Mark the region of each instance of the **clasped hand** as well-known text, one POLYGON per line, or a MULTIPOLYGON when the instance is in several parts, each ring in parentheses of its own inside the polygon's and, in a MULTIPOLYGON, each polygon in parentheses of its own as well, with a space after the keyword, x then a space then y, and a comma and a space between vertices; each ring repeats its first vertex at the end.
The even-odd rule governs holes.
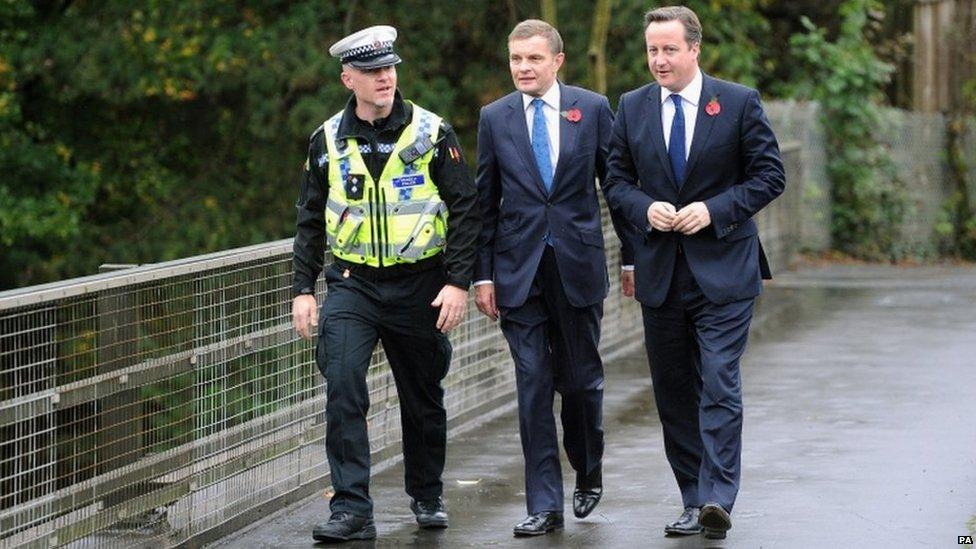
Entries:
POLYGON ((694 202, 684 207, 680 210, 676 210, 675 206, 666 202, 657 201, 652 203, 647 212, 648 221, 653 229, 664 232, 675 231, 687 235, 692 235, 711 224, 709 211, 703 202, 694 202))

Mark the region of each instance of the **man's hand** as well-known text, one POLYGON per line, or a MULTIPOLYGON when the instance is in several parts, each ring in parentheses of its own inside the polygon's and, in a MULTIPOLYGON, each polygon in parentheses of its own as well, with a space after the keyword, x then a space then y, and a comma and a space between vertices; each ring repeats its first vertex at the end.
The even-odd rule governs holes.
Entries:
POLYGON ((709 212, 706 205, 702 202, 693 202, 678 211, 673 223, 673 230, 686 235, 691 235, 710 225, 711 221, 709 212))
POLYGON ((633 270, 623 270, 621 273, 621 291, 624 296, 629 297, 633 297, 635 293, 635 276, 633 270))
POLYGON ((442 333, 447 333, 454 328, 459 325, 466 311, 467 292, 460 288, 448 284, 443 287, 431 304, 432 307, 440 307, 440 313, 437 321, 436 326, 442 333))
POLYGON ((651 204, 647 212, 647 218, 652 228, 656 230, 667 232, 672 230, 674 221, 676 217, 676 212, 675 207, 671 204, 666 202, 656 201, 651 204))
POLYGON ((292 308, 292 317, 293 325, 299 335, 305 339, 310 339, 315 332, 318 324, 318 312, 316 299, 314 295, 299 295, 294 298, 292 308))
POLYGON ((480 312, 493 320, 498 320, 498 311, 495 299, 494 287, 492 283, 486 283, 475 286, 476 298, 476 304, 480 312))

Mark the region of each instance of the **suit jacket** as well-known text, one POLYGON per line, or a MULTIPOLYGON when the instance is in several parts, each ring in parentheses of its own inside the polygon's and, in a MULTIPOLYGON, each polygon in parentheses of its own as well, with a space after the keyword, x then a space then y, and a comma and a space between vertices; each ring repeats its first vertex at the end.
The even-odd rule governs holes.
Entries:
POLYGON ((507 308, 519 307, 525 302, 537 270, 548 237, 552 243, 559 272, 569 302, 576 307, 593 305, 603 300, 609 289, 601 219, 595 179, 604 180, 613 115, 606 97, 586 90, 560 83, 560 112, 578 109, 582 115, 578 121, 571 121, 564 115, 560 117, 560 148, 550 192, 546 190, 534 158, 525 117, 521 92, 516 91, 482 108, 479 123, 477 184, 483 222, 475 268, 475 280, 494 280, 497 306, 507 308))
POLYGON ((621 98, 613 129, 605 193, 609 206, 618 210, 643 233, 643 238, 634 243, 636 297, 643 305, 658 307, 666 298, 680 242, 691 271, 707 299, 714 303, 721 304, 757 296, 761 291, 763 278, 770 277, 753 216, 785 190, 785 176, 777 142, 755 90, 703 75, 703 86, 683 183, 676 182, 665 145, 662 123, 660 85, 653 83, 624 94, 621 98), (690 236, 650 229, 646 211, 654 200, 669 202, 679 209, 692 202, 703 201, 710 212, 711 225, 690 236), (718 114, 710 115, 704 109, 713 98, 720 106, 718 114))

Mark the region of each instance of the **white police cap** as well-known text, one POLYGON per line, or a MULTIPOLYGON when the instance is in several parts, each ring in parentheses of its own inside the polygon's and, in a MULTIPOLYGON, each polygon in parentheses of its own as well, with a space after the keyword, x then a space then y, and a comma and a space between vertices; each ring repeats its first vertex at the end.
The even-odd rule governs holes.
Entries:
POLYGON ((348 63, 359 69, 370 69, 395 65, 401 62, 401 58, 393 51, 393 44, 397 37, 397 31, 393 26, 377 25, 358 31, 334 43, 329 49, 330 55, 339 59, 344 64, 348 63))

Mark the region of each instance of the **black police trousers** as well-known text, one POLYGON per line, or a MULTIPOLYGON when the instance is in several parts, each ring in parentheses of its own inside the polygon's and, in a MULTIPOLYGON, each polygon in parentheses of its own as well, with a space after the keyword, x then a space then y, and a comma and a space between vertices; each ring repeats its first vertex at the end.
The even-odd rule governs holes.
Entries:
POLYGON ((441 382, 448 370, 452 350, 448 338, 434 327, 440 310, 430 306, 445 282, 444 270, 437 268, 389 280, 369 280, 354 273, 344 277, 344 270, 335 264, 326 269, 328 292, 322 308, 316 363, 326 380, 326 449, 335 493, 330 502, 331 512, 344 511, 367 517, 373 516, 373 503, 369 493, 370 467, 370 446, 367 431, 367 414, 370 403, 366 379, 372 353, 378 340, 382 342, 396 385, 400 403, 406 492, 413 499, 426 500, 441 496, 443 488, 441 478, 445 462, 446 440, 446 419, 441 382))

